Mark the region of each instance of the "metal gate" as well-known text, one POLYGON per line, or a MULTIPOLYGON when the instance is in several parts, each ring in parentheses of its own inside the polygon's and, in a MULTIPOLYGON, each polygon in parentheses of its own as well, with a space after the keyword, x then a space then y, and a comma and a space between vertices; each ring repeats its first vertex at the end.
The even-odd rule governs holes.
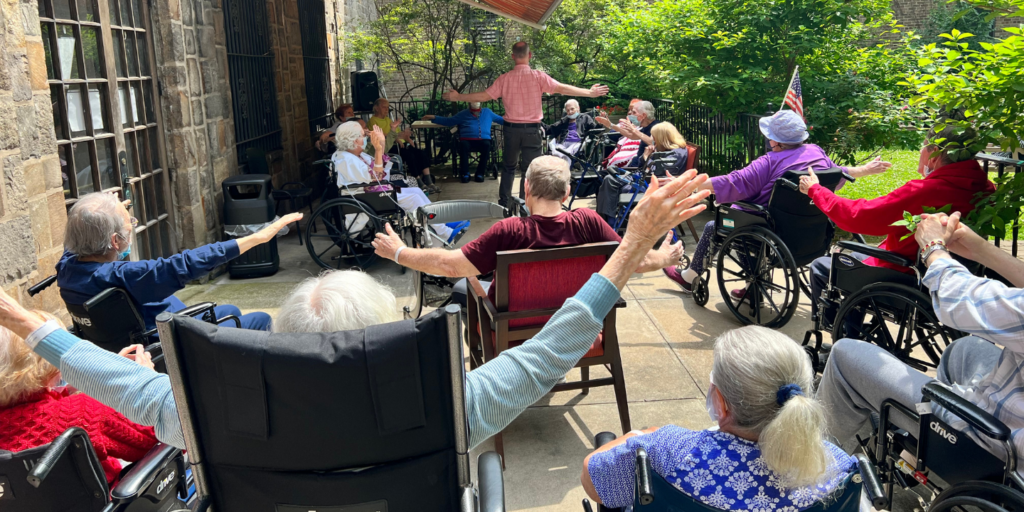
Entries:
POLYGON ((273 58, 266 3, 260 0, 227 0, 224 8, 228 59, 232 96, 237 155, 240 165, 246 161, 246 149, 253 147, 262 148, 266 153, 282 147, 281 134, 276 97, 276 89, 273 72, 273 58))
POLYGON ((301 37, 308 113, 311 136, 314 140, 321 131, 333 125, 333 113, 330 75, 324 0, 297 0, 301 30, 301 37))

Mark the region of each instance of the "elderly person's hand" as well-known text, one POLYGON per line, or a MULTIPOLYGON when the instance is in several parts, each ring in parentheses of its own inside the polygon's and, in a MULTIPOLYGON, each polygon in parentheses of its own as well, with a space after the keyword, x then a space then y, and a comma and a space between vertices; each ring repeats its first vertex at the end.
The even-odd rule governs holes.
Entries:
POLYGON ((135 362, 141 366, 154 370, 155 370, 155 366, 152 360, 151 352, 146 351, 144 346, 140 344, 134 344, 119 350, 118 355, 126 358, 135 362))
POLYGON ((375 238, 371 243, 377 255, 387 259, 396 261, 396 253, 401 248, 405 247, 405 244, 401 238, 392 228, 389 223, 385 223, 385 229, 386 233, 377 233, 375 238))
POLYGON ((436 118, 436 115, 430 114, 426 115, 425 115, 420 119, 426 121, 430 121, 436 118))
POLYGON ((449 91, 442 94, 442 99, 446 101, 459 101, 461 96, 462 95, 455 90, 451 88, 449 91))
POLYGON ((947 248, 952 252, 967 259, 975 261, 981 261, 983 251, 991 247, 986 239, 980 236, 962 222, 959 222, 960 216, 960 212, 955 212, 948 217, 947 221, 952 220, 954 216, 957 218, 957 224, 951 237, 947 242, 947 248))
POLYGON ((595 118, 596 122, 606 128, 611 128, 612 124, 606 113, 602 111, 599 116, 595 118))
POLYGON ((800 192, 804 194, 808 194, 811 187, 820 183, 814 172, 812 168, 808 168, 808 175, 800 178, 799 188, 800 192))
POLYGON ((393 129, 398 127, 402 125, 403 120, 402 116, 398 115, 397 114, 395 119, 391 121, 391 125, 393 129))
POLYGON ((44 324, 45 320, 32 312, 25 309, 13 298, 0 287, 0 326, 7 328, 22 339, 26 339, 35 330, 44 324))
POLYGON ((643 156, 644 159, 648 159, 655 152, 655 148, 653 145, 649 145, 645 147, 645 148, 643 156))
POLYGON ((861 166, 849 168, 848 172, 853 178, 857 179, 863 177, 884 173, 891 168, 892 164, 884 160, 883 162, 880 155, 871 161, 861 166))
POLYGON ((664 266, 671 266, 677 264, 683 255, 683 244, 681 240, 679 240, 674 243, 670 243, 674 234, 674 230, 669 230, 666 238, 658 250, 659 254, 664 257, 664 266))
POLYGON ((708 180, 708 176, 691 169, 671 181, 666 186, 661 186, 658 180, 652 180, 643 198, 638 203, 631 214, 626 236, 648 243, 651 247, 662 234, 702 211, 707 207, 701 202, 711 194, 709 190, 696 191, 699 186, 708 180))
POLYGON ((600 97, 608 94, 609 90, 608 86, 598 84, 594 84, 590 89, 590 97, 600 97))
POLYGON ((639 138, 640 133, 637 127, 627 118, 624 118, 619 121, 618 126, 619 131, 621 134, 630 138, 639 138))
POLYGON ((374 125, 374 126, 370 134, 370 140, 376 152, 379 153, 383 151, 383 147, 385 140, 385 136, 379 126, 374 125))

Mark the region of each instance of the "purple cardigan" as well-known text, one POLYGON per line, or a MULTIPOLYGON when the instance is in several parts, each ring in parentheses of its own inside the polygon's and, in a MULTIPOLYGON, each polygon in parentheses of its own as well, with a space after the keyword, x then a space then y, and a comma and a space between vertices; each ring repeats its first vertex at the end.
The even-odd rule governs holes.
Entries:
POLYGON ((724 203, 742 201, 767 206, 775 180, 789 170, 806 170, 809 166, 817 171, 837 167, 821 148, 813 144, 804 144, 796 148, 775 152, 770 152, 756 159, 746 167, 723 176, 712 177, 711 182, 714 189, 716 203, 724 203))

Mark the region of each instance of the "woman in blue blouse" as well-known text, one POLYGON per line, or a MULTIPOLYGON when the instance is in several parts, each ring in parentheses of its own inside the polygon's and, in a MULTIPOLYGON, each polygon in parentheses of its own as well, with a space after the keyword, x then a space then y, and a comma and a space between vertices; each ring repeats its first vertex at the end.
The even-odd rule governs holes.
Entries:
POLYGON ((707 409, 717 428, 694 431, 671 425, 628 434, 600 448, 585 459, 581 481, 588 495, 611 509, 633 504, 636 449, 642 446, 650 455, 653 469, 682 492, 710 506, 725 510, 798 512, 830 496, 856 467, 856 460, 825 439, 823 406, 813 398, 811 386, 814 373, 805 352, 793 340, 775 331, 758 326, 749 326, 726 332, 715 343, 713 369, 707 397, 707 409))

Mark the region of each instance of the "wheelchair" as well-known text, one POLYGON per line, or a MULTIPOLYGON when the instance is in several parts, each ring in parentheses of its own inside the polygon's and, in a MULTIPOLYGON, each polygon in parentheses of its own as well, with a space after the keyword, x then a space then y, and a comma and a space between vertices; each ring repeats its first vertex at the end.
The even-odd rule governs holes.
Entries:
MULTIPOLYGON (((723 510, 703 503, 681 492, 653 469, 649 454, 642 448, 638 448, 636 458, 633 512, 719 512, 723 510)), ((859 472, 849 475, 830 498, 804 510, 803 512, 859 512, 862 492, 875 508, 881 510, 887 509, 890 502, 886 498, 874 463, 864 455, 857 454, 859 472)), ((612 432, 603 432, 595 435, 595 447, 599 448, 617 438, 612 432)), ((622 509, 610 509, 602 505, 598 505, 598 512, 622 512, 622 509)), ((584 512, 594 512, 589 500, 583 499, 584 512)))
POLYGON ((873 434, 868 440, 858 438, 864 452, 879 468, 879 478, 886 493, 886 501, 891 502, 895 488, 907 489, 923 485, 933 498, 927 508, 928 512, 941 512, 969 510, 973 512, 1019 512, 1024 510, 1024 482, 1017 470, 1017 451, 1009 429, 1005 424, 937 381, 932 381, 922 388, 923 402, 913 409, 892 400, 884 401, 873 434), (907 432, 890 422, 893 413, 903 415, 918 425, 918 432, 907 432), (972 435, 951 426, 947 421, 949 415, 964 422, 972 435), (979 444, 978 440, 1004 451, 1000 457, 979 444), (941 412, 936 410, 936 405, 942 408, 941 412))
POLYGON ((0 451, 0 508, 5 512, 163 512, 185 510, 193 504, 195 498, 188 495, 193 480, 186 470, 186 462, 181 450, 161 443, 153 447, 143 458, 129 466, 113 489, 108 489, 106 478, 87 433, 79 427, 71 427, 47 445, 17 452, 0 451))
MULTIPOLYGON (((923 274, 916 261, 886 250, 853 241, 840 241, 837 245, 839 251, 833 253, 829 279, 819 298, 811 298, 817 301, 818 313, 813 329, 806 332, 803 342, 817 371, 823 371, 824 362, 820 356, 822 345, 822 331, 830 332, 833 341, 850 338, 871 342, 885 349, 907 365, 920 371, 937 368, 942 353, 948 345, 965 334, 943 325, 934 313, 929 293, 922 283, 923 274), (872 257, 912 270, 910 274, 889 268, 869 266, 844 250, 872 257), (826 310, 838 310, 834 318, 829 318, 826 310)), ((976 272, 977 265, 972 262, 964 262, 976 272)))
POLYGON ((197 500, 192 512, 225 512, 388 511, 392 512, 425 511, 497 512, 505 509, 500 457, 494 451, 481 454, 478 460, 478 485, 471 480, 462 329, 459 306, 451 305, 418 318, 336 333, 260 333, 259 337, 236 329, 224 329, 185 317, 164 312, 157 319, 195 485, 197 500))
MULTIPOLYGON (((817 257, 825 255, 832 244, 835 226, 799 189, 797 184, 806 171, 787 171, 776 180, 767 207, 746 202, 722 203, 715 210, 715 229, 702 274, 697 276, 692 283, 693 298, 698 305, 705 306, 709 299, 709 282, 711 269, 716 266, 719 289, 728 308, 743 325, 756 324, 771 328, 780 328, 790 320, 797 308, 801 289, 809 295, 809 271, 805 268, 817 257), (738 286, 746 291, 738 298, 731 295, 730 288, 738 286)), ((822 186, 834 190, 842 180, 854 182, 840 167, 816 172, 822 186)))
MULTIPOLYGON (((157 329, 146 329, 146 325, 133 300, 125 290, 120 288, 109 288, 81 304, 64 304, 72 319, 72 325, 67 331, 108 351, 118 352, 125 347, 135 344, 141 344, 154 355, 152 360, 158 372, 165 373, 160 343, 153 341, 157 329)), ((237 327, 241 327, 240 319, 232 314, 218 319, 215 314, 216 302, 203 302, 186 308, 176 313, 183 315, 198 317, 207 322, 218 324, 224 322, 233 321, 237 327)), ((56 282, 58 276, 52 275, 28 288, 28 296, 35 296, 56 282)))
POLYGON ((575 155, 558 147, 557 151, 571 160, 571 195, 568 204, 562 206, 565 211, 571 210, 574 201, 578 198, 590 197, 597 193, 603 179, 601 162, 606 148, 610 145, 614 146, 607 137, 608 130, 601 128, 587 130, 582 139, 580 147, 575 155))

